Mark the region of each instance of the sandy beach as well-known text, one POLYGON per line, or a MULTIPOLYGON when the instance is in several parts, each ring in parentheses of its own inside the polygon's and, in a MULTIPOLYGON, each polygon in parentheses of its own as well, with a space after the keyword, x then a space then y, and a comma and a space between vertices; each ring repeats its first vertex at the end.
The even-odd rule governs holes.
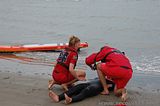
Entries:
MULTIPOLYGON (((63 101, 59 103, 55 103, 48 97, 48 93, 47 86, 48 79, 39 77, 37 76, 23 76, 25 75, 3 72, 1 72, 0 75, 0 102, 1 106, 56 106, 65 106, 64 101, 63 101)), ((128 90, 129 97, 127 103, 126 101, 127 106, 145 106, 159 106, 160 102, 159 100, 160 96, 160 92, 158 88, 156 91, 149 91, 149 92, 145 90, 144 91, 142 87, 133 87, 135 88, 129 87, 128 90)), ((74 103, 69 106, 77 106, 75 105, 84 106, 90 105, 95 106, 113 106, 116 104, 117 104, 121 103, 119 98, 115 97, 112 92, 109 96, 106 96, 100 95, 90 98, 88 98, 80 102, 74 103)), ((58 86, 56 86, 53 88, 55 92, 59 94, 61 92, 62 92, 61 88, 58 86)))
MULTIPOLYGON (((80 38, 82 42, 88 42, 89 46, 87 49, 82 49, 79 55, 78 63, 76 68, 84 68, 87 75, 87 79, 91 79, 97 77, 97 73, 92 71, 86 65, 84 61, 88 55, 98 50, 107 43, 112 46, 124 51, 131 61, 133 67, 134 73, 133 77, 127 86, 129 97, 127 103, 126 101, 127 106, 160 106, 160 39, 160 0, 0 0, 0 45, 12 45, 35 44, 62 43, 68 42, 69 36, 75 34, 80 38)), ((0 106, 65 106, 63 102, 55 103, 49 98, 47 89, 48 81, 51 77, 53 66, 52 62, 55 62, 59 53, 51 52, 30 52, 28 53, 0 54, 0 106)), ((90 98, 88 98, 80 102, 71 104, 70 106, 77 106, 75 105, 84 106, 113 106, 120 103, 120 98, 115 97, 112 92, 109 96, 104 96, 100 95, 90 98)), ((59 86, 55 86, 53 90, 58 94, 62 92, 59 86)))

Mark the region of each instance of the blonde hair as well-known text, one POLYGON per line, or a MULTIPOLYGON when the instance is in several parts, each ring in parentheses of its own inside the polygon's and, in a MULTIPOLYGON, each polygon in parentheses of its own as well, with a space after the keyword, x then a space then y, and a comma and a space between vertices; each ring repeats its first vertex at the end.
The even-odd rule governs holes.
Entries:
POLYGON ((80 42, 80 39, 77 37, 73 35, 72 35, 69 40, 69 47, 71 47, 75 46, 76 43, 80 42))

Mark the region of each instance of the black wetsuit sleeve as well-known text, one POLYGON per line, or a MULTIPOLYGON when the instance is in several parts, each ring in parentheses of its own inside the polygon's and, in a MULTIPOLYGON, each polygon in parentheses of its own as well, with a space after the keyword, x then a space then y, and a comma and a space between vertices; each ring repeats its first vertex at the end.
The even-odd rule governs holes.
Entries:
MULTIPOLYGON (((103 89, 103 88, 99 80, 94 80, 92 81, 91 81, 89 86, 82 90, 81 91, 79 94, 72 97, 72 102, 77 102, 82 100, 88 97, 96 96, 97 95, 104 90, 103 89)), ((114 89, 115 84, 111 81, 106 79, 107 84, 111 84, 112 86, 113 87, 109 87, 109 91, 113 91, 114 89)))
POLYGON ((81 91, 89 86, 89 83, 81 83, 83 84, 79 84, 70 88, 67 92, 61 93, 63 94, 58 95, 59 97, 59 101, 66 99, 65 98, 64 93, 65 93, 70 97, 72 97, 74 95, 78 95, 81 91))
MULTIPOLYGON (((89 82, 91 83, 87 83, 79 84, 71 88, 66 92, 65 92, 68 96, 72 98, 72 102, 77 102, 82 100, 88 97, 96 96, 97 95, 104 90, 103 89, 103 88, 99 80, 98 79, 96 79, 94 80, 89 82)), ((109 91, 113 91, 115 85, 112 81, 108 80, 106 80, 107 84, 111 84, 112 86, 113 87, 109 87, 109 91)), ((60 101, 65 99, 64 94, 63 92, 60 96, 59 94, 59 99, 60 101)))
POLYGON ((79 94, 72 97, 72 102, 77 102, 82 100, 88 97, 95 96, 99 94, 100 92, 97 88, 96 86, 92 85, 89 86, 81 91, 79 94))

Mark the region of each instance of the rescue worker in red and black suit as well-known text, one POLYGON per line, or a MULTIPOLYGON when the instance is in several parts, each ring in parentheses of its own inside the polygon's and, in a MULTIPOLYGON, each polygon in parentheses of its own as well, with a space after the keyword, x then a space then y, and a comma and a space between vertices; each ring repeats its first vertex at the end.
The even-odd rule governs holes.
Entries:
POLYGON ((76 64, 78 59, 78 52, 77 52, 79 48, 80 43, 80 39, 78 37, 72 36, 69 41, 69 45, 65 50, 61 52, 57 60, 57 62, 53 70, 52 76, 53 78, 53 80, 49 82, 49 84, 48 88, 51 89, 54 84, 58 84, 62 86, 62 89, 63 87, 66 92, 68 90, 68 86, 73 84, 75 82, 79 80, 83 81, 84 80, 86 75, 84 71, 80 69, 76 69, 75 71, 76 64))
POLYGON ((87 57, 86 60, 86 64, 91 67, 91 69, 97 70, 97 73, 100 80, 102 84, 104 90, 101 93, 101 94, 108 95, 109 93, 107 84, 105 80, 105 77, 112 80, 115 84, 116 85, 115 88, 114 92, 117 96, 121 96, 122 101, 126 101, 127 97, 127 93, 126 88, 125 88, 129 80, 131 79, 132 75, 132 67, 129 60, 125 55, 124 52, 122 52, 118 50, 107 45, 107 46, 102 47, 100 51, 98 53, 94 53, 87 57), (100 63, 95 63, 98 62, 100 63))

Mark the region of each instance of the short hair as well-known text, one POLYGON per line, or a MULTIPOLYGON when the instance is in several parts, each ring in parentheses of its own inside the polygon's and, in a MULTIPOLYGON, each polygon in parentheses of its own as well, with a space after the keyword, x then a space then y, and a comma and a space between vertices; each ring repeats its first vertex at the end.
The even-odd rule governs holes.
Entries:
POLYGON ((69 47, 75 46, 76 43, 81 41, 80 40, 78 37, 77 37, 73 35, 72 35, 69 40, 69 47))

